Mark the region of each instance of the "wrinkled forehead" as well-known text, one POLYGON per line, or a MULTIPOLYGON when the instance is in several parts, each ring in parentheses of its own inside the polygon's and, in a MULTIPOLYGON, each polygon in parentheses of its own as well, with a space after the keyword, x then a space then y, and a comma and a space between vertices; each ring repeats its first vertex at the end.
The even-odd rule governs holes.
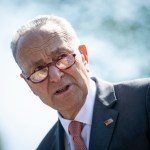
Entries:
POLYGON ((22 36, 20 38, 17 46, 18 52, 27 51, 29 51, 31 49, 37 51, 45 49, 47 47, 49 47, 49 50, 53 51, 53 50, 58 48, 61 45, 65 46, 68 49, 76 49, 74 47, 73 41, 72 39, 67 37, 67 35, 63 32, 57 31, 51 31, 43 30, 39 29, 41 30, 35 30, 28 32, 22 36))
POLYGON ((20 64, 24 63, 30 54, 33 55, 34 52, 34 54, 37 52, 43 52, 43 51, 48 55, 50 56, 52 52, 53 52, 56 50, 61 49, 61 48, 69 50, 74 51, 75 47, 73 43, 73 40, 70 40, 67 38, 65 33, 58 31, 60 32, 52 31, 54 32, 50 31, 41 29, 39 30, 33 30, 27 33, 20 37, 17 47, 18 50, 16 56, 17 61, 18 59, 18 64, 20 64))
POLYGON ((57 40, 58 42, 62 41, 63 43, 63 38, 62 40, 63 35, 61 38, 61 33, 59 32, 52 32, 40 30, 33 30, 31 31, 30 31, 21 36, 18 42, 17 48, 18 50, 19 51, 27 49, 30 50, 28 49, 33 49, 38 50, 42 49, 47 46, 52 44, 57 40))

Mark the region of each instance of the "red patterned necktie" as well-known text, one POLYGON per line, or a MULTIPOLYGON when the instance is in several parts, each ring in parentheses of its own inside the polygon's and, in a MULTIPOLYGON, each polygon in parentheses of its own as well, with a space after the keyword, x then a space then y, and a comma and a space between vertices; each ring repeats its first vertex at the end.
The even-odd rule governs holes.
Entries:
POLYGON ((83 123, 75 121, 72 121, 69 125, 69 132, 72 137, 74 145, 75 150, 87 150, 86 146, 81 136, 81 132, 83 127, 83 123))

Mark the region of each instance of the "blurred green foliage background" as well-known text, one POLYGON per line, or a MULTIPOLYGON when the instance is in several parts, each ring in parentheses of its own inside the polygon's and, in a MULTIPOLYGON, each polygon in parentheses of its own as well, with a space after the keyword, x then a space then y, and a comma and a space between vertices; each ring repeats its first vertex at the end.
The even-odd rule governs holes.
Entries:
POLYGON ((57 119, 57 113, 50 113, 47 108, 37 101, 33 101, 34 97, 25 84, 18 76, 20 72, 12 57, 10 47, 10 42, 13 35, 17 28, 28 20, 38 15, 52 14, 64 17, 71 22, 77 33, 81 42, 85 43, 88 49, 90 62, 91 74, 96 75, 104 79, 114 82, 139 78, 150 77, 150 20, 150 0, 99 0, 32 0, 0 0, 0 16, 1 20, 0 35, 0 51, 1 57, 0 62, 1 74, 0 72, 1 83, 0 92, 1 90, 0 111, 0 150, 30 150, 35 149, 38 144, 49 129, 57 119), (1 70, 6 67, 5 72, 1 70))

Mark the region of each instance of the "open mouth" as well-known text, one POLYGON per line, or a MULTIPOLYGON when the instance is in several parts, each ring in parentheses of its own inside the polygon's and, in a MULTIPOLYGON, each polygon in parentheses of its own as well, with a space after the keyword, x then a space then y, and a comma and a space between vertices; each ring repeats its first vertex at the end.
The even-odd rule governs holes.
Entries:
POLYGON ((57 90, 55 93, 56 95, 61 94, 64 92, 65 92, 69 89, 70 85, 66 85, 66 86, 62 88, 57 90))

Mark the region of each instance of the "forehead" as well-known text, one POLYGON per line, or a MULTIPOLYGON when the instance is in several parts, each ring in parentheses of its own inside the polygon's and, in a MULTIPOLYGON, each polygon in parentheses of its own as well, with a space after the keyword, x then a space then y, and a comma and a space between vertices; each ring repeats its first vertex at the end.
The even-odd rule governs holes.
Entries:
POLYGON ((65 34, 64 34, 61 32, 51 32, 44 30, 35 30, 28 33, 27 33, 20 38, 18 44, 18 51, 16 55, 17 61, 18 59, 18 64, 24 65, 25 64, 29 65, 34 63, 40 59, 44 59, 47 57, 51 57, 56 54, 66 51, 73 51, 72 47, 70 46, 72 45, 71 42, 66 40, 65 34))
POLYGON ((57 47, 63 43, 65 43, 65 41, 63 39, 65 38, 63 34, 60 32, 53 32, 51 33, 47 31, 38 30, 35 30, 31 31, 20 37, 18 44, 18 47, 17 47, 20 52, 34 50, 34 51, 38 51, 46 48, 47 47, 53 51, 53 49, 57 49, 55 48, 57 47))

